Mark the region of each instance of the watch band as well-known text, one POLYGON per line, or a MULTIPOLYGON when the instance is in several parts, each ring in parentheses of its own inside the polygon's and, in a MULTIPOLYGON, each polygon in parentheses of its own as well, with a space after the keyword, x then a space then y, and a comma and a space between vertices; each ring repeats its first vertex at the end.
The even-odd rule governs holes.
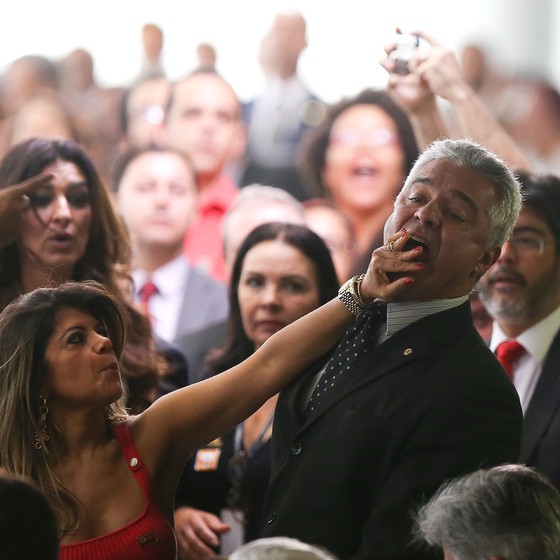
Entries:
POLYGON ((339 291, 338 296, 340 300, 349 310, 353 315, 357 317, 364 311, 372 307, 362 299, 359 289, 359 286, 362 282, 365 275, 357 275, 346 282, 344 284, 339 291))
POLYGON ((338 295, 339 299, 356 318, 362 313, 363 309, 356 302, 352 295, 348 290, 338 295))

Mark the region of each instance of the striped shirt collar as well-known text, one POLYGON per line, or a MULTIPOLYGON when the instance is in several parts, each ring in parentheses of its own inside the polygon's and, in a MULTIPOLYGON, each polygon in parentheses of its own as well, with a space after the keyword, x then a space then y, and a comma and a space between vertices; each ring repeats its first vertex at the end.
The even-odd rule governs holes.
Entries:
POLYGON ((456 298, 427 301, 389 303, 387 307, 387 328, 386 337, 389 337, 416 321, 423 318, 436 313, 454 308, 462 304, 468 300, 468 296, 461 296, 456 298))

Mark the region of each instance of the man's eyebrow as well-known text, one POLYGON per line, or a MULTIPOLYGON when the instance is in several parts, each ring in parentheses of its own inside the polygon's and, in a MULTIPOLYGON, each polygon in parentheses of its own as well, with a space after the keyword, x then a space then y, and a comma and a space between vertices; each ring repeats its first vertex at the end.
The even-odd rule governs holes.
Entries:
MULTIPOLYGON (((450 189, 450 194, 464 202, 470 206, 473 210, 478 210, 478 204, 473 199, 460 189, 454 188, 456 189, 450 189)), ((420 184, 425 185, 430 187, 434 187, 433 181, 428 177, 419 176, 411 182, 411 186, 416 184, 420 184)))
POLYGON ((426 185, 433 185, 433 181, 428 177, 417 176, 411 183, 411 186, 416 184, 418 183, 426 185))
POLYGON ((545 232, 540 228, 535 226, 527 225, 525 226, 518 226, 514 227, 513 234, 520 233, 535 233, 539 235, 543 235, 545 232))
POLYGON ((451 189, 450 192, 452 195, 458 198, 470 206, 473 210, 478 210, 479 206, 478 205, 475 201, 463 191, 459 189, 451 189))

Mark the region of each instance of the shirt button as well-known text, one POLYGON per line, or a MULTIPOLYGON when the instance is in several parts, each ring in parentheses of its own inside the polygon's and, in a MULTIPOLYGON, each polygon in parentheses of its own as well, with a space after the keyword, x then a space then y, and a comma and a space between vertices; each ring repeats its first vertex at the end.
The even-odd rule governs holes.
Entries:
POLYGON ((301 443, 297 442, 293 444, 291 448, 291 454, 295 456, 299 456, 302 452, 302 447, 301 443))
POLYGON ((138 464, 138 459, 136 458, 131 458, 129 463, 131 467, 136 467, 138 464))
POLYGON ((277 516, 276 512, 272 512, 268 518, 267 523, 270 524, 275 520, 277 516))

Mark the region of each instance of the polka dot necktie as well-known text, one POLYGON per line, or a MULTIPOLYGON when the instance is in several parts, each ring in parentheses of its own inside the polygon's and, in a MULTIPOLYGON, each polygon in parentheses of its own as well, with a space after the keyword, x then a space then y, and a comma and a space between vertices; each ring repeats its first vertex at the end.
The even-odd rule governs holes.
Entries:
POLYGON ((498 345, 495 352, 498 360, 502 365, 511 379, 513 379, 513 366, 527 350, 516 340, 506 340, 498 345))
POLYGON ((356 361, 368 350, 375 346, 379 332, 380 320, 386 320, 386 302, 378 301, 373 308, 359 316, 354 324, 348 331, 337 347, 327 364, 324 372, 316 386, 308 403, 305 413, 307 415, 313 412, 320 404, 328 392, 335 387, 338 379, 352 368, 356 361))

